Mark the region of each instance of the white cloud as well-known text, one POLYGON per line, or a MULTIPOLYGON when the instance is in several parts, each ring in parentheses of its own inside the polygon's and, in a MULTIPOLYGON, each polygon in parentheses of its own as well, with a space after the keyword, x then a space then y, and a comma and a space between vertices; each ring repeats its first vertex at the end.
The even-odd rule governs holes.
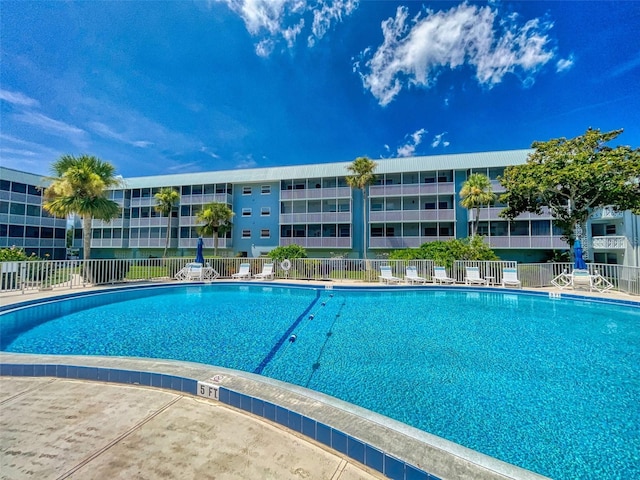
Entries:
POLYGON ((349 15, 357 8, 359 0, 210 0, 210 3, 224 3, 231 10, 242 18, 249 33, 259 39, 256 45, 256 52, 259 56, 268 57, 280 41, 284 41, 289 49, 293 46, 297 38, 305 28, 305 16, 312 16, 311 31, 307 39, 308 46, 312 46, 328 32, 334 23, 342 21, 344 17, 349 15))
POLYGON ((409 135, 407 141, 397 149, 397 157, 406 157, 414 155, 417 146, 421 144, 423 136, 428 132, 423 127, 415 132, 409 135))
POLYGON ((72 125, 51 118, 39 113, 27 112, 14 115, 14 118, 20 121, 43 129, 52 133, 64 135, 70 135, 75 137, 80 136, 85 134, 85 131, 72 125))
POLYGON ((499 18, 499 12, 488 6, 462 4, 447 11, 427 11, 425 16, 420 14, 410 19, 407 7, 399 6, 395 17, 382 21, 383 42, 374 52, 369 48, 365 49, 354 63, 354 70, 360 74, 363 84, 383 106, 389 104, 402 89, 413 86, 431 87, 436 81, 439 73, 445 68, 455 69, 464 65, 474 67, 477 82, 490 88, 499 83, 507 73, 513 73, 523 77, 522 82, 532 84, 534 74, 554 56, 553 50, 549 47, 550 39, 547 34, 553 25, 538 19, 529 20, 523 25, 519 25, 517 13, 505 18, 499 18))
POLYGON ((436 148, 441 145, 446 148, 450 145, 450 142, 443 139, 444 135, 448 134, 446 133, 448 132, 443 132, 440 134, 435 135, 431 143, 431 148, 436 148))
POLYGON ((320 1, 317 8, 313 10, 313 15, 312 34, 308 38, 308 45, 311 46, 315 45, 316 41, 324 37, 327 32, 335 21, 341 22, 344 16, 348 16, 358 8, 358 0, 336 0, 331 2, 320 1))
POLYGON ((557 60, 559 61, 556 64, 556 72, 560 73, 568 70, 572 68, 574 63, 574 56, 570 54, 569 58, 557 60))
POLYGON ((1 89, 0 90, 0 99, 9 103, 22 106, 31 107, 39 106, 39 102, 19 92, 13 92, 1 89))
POLYGON ((250 154, 243 157, 239 154, 235 154, 235 159, 236 163, 235 168, 238 169, 244 169, 257 167, 258 163, 254 160, 253 155, 250 154))
POLYGON ((133 140, 129 139, 126 135, 116 132, 108 126, 100 122, 90 122, 89 125, 93 131, 104 137, 110 138, 135 147, 142 148, 146 148, 154 144, 153 142, 140 140, 133 140))

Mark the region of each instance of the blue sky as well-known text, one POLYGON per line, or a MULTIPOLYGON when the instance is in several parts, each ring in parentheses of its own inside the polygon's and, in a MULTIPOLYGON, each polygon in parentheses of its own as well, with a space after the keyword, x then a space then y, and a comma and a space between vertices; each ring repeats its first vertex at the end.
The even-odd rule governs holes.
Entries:
POLYGON ((354 160, 363 154, 377 160, 389 157, 528 148, 534 140, 577 136, 589 128, 626 130, 614 143, 640 148, 640 1, 492 1, 488 2, 312 0, 214 0, 207 1, 125 2, 21 2, 2 1, 0 21, 1 49, 0 92, 0 159, 3 166, 47 175, 51 163, 63 154, 92 154, 112 163, 124 177, 354 160))

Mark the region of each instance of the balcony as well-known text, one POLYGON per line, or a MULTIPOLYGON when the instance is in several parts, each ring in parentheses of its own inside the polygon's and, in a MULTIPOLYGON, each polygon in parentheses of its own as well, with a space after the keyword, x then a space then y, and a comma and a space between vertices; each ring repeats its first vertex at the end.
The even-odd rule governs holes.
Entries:
POLYGON ((127 244, 127 241, 120 238, 114 238, 110 239, 91 239, 91 248, 126 248, 127 244))
POLYGON ((295 244, 307 248, 352 248, 352 237, 281 237, 279 240, 279 246, 286 246, 295 244))
MULTIPOLYGON (((131 218, 129 221, 129 228, 148 227, 166 227, 167 223, 167 217, 147 217, 145 218, 131 218)), ((175 227, 176 225, 176 220, 172 219, 171 225, 175 227)))
POLYGON ((352 219, 351 212, 326 212, 324 213, 294 213, 280 214, 280 224, 299 224, 306 223, 304 224, 317 223, 351 223, 352 219))
POLYGON ((369 222, 396 222, 435 221, 439 220, 446 221, 455 221, 455 209, 443 209, 441 210, 396 210, 378 211, 370 212, 369 222))
POLYGON ((156 201, 155 197, 137 197, 135 198, 131 198, 130 203, 130 207, 145 207, 154 206, 156 205, 156 201))
POLYGON ((396 185, 379 185, 371 186, 369 190, 369 197, 405 196, 406 195, 423 195, 446 194, 451 194, 455 193, 455 184, 452 182, 443 182, 441 183, 402 184, 396 185))
POLYGON ((331 188, 305 189, 289 190, 280 190, 280 200, 291 200, 316 199, 351 198, 351 187, 333 187, 331 188))
POLYGON ((592 237, 591 244, 592 250, 614 250, 616 249, 623 250, 626 248, 627 240, 626 236, 596 236, 592 237))
POLYGON ((492 248, 509 248, 532 249, 569 249, 569 245, 558 236, 493 236, 491 237, 484 237, 484 241, 492 248))
POLYGON ((215 202, 218 203, 228 204, 232 204, 232 196, 226 193, 218 193, 214 194, 204 194, 182 195, 180 199, 180 205, 191 205, 193 204, 202 205, 215 202))
MULTIPOLYGON (((196 248, 197 246, 198 238, 180 238, 178 242, 179 248, 196 248)), ((228 248, 232 247, 232 239, 228 238, 218 238, 218 248, 221 249, 228 248)), ((205 249, 214 249, 214 241, 212 237, 203 238, 204 246, 205 249)))
POLYGON ((422 244, 440 240, 441 241, 445 241, 453 239, 453 236, 443 236, 439 237, 431 236, 417 236, 415 237, 373 237, 369 239, 369 247, 372 249, 391 249, 414 248, 421 246, 422 244))
POLYGON ((101 220, 92 220, 92 228, 108 228, 112 227, 119 228, 123 227, 124 223, 124 221, 121 217, 116 219, 112 219, 112 220, 108 222, 101 220))

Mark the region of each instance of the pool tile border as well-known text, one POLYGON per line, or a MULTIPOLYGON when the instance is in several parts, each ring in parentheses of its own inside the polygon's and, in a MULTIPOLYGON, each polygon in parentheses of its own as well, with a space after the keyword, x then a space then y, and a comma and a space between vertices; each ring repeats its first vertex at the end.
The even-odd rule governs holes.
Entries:
MULTIPOLYGON (((218 400, 225 404, 277 423, 322 444, 394 480, 440 480, 440 478, 379 450, 373 446, 341 431, 314 419, 273 403, 220 386, 218 400)), ((133 385, 166 389, 197 396, 198 381, 190 378, 166 374, 124 369, 63 364, 0 363, 0 376, 15 377, 51 377, 133 385)))

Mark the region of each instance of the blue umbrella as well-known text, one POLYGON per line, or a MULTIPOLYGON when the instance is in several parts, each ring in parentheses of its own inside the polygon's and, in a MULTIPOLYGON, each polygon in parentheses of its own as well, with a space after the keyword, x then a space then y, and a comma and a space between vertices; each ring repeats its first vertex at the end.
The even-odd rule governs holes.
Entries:
POLYGON ((587 269, 587 266, 583 258, 583 253, 581 244, 580 240, 576 239, 574 245, 574 257, 575 255, 574 268, 577 269, 587 269))
POLYGON ((197 263, 204 264, 203 249, 203 241, 202 237, 199 237, 197 244, 196 255, 195 262, 197 263))

